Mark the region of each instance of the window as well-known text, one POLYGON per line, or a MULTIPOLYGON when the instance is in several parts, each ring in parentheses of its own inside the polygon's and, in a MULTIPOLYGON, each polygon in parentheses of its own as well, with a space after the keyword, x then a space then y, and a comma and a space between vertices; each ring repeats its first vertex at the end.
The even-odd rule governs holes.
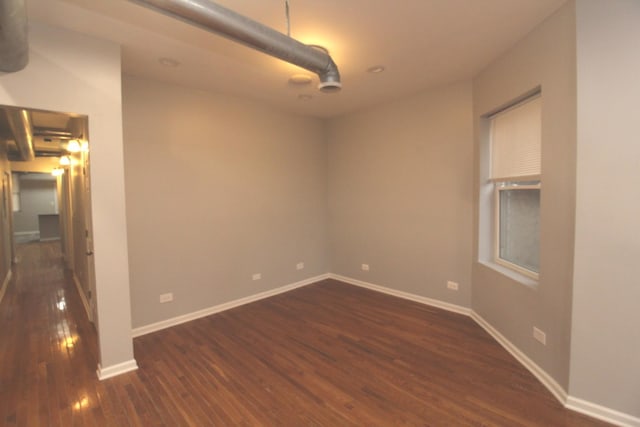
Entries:
POLYGON ((494 210, 494 262, 533 278, 538 278, 539 268, 539 231, 541 180, 541 96, 536 95, 490 117, 490 134, 491 166, 490 179, 493 184, 495 201, 494 210))

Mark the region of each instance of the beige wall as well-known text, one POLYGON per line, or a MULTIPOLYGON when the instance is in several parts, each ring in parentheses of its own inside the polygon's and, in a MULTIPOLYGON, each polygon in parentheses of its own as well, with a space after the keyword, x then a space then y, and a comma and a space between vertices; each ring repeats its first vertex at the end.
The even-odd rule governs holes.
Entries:
POLYGON ((124 80, 125 154, 133 319, 135 328, 276 288, 326 273, 326 151, 322 121, 279 112, 253 102, 128 77, 124 80), (175 294, 173 303, 159 304, 159 295, 168 292, 175 294), (261 273, 262 280, 252 281, 253 273, 261 273), (298 262, 305 262, 304 270, 295 270, 298 262))
POLYGON ((472 106, 470 81, 433 90, 383 106, 328 121, 329 190, 329 217, 331 272, 375 284, 463 306, 470 307, 471 289, 470 267, 472 232, 472 106), (447 279, 458 282, 461 289, 457 292, 446 289, 447 279), (368 263, 371 269, 367 272, 361 270, 361 263, 368 263))
POLYGON ((579 0, 577 4, 577 32, 578 144, 575 260, 570 392, 572 396, 612 408, 640 418, 640 283, 638 278, 640 256, 640 134, 638 124, 640 117, 640 3, 636 0, 579 0))
MULTIPOLYGON (((132 361, 133 357, 129 303, 129 285, 122 146, 120 63, 120 51, 118 46, 111 43, 97 40, 75 33, 42 25, 30 24, 30 61, 28 66, 20 72, 0 75, 0 104, 13 105, 55 111, 68 112, 88 115, 92 155, 91 175, 93 191, 92 208, 94 223, 94 244, 98 313, 97 321, 100 349, 100 362, 103 369, 132 361)), ((49 7, 68 7, 52 0, 49 7)))
POLYGON ((477 76, 473 85, 476 150, 476 219, 474 235, 473 280, 473 309, 567 390, 569 378, 569 348, 570 342, 575 190, 575 16, 572 2, 569 2, 526 37, 477 76), (542 88, 542 182, 540 224, 540 277, 538 285, 524 284, 496 270, 495 266, 477 260, 487 261, 487 244, 490 240, 492 220, 492 203, 486 184, 488 176, 487 135, 480 117, 507 104, 537 87, 542 88), (546 333, 547 343, 544 347, 532 338, 532 329, 535 325, 546 333))

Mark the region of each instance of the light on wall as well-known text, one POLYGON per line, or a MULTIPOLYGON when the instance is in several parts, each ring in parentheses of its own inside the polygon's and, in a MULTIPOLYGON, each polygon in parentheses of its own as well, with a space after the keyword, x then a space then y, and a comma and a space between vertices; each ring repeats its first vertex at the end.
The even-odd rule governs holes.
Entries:
POLYGON ((64 169, 60 168, 54 168, 51 173, 54 176, 60 176, 64 174, 64 169))
POLYGON ((62 156, 61 158, 60 156, 59 164, 62 166, 68 166, 71 164, 71 160, 70 160, 69 156, 62 156))
POLYGON ((75 153, 81 151, 81 147, 80 143, 76 140, 70 140, 68 143, 66 148, 68 152, 75 153))

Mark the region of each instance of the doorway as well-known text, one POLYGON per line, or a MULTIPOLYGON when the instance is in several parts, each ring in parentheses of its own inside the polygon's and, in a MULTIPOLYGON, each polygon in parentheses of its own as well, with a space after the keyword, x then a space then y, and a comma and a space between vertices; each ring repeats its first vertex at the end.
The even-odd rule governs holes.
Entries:
POLYGON ((2 244, 2 257, 15 262, 16 244, 60 241, 62 260, 77 289, 89 320, 93 322, 96 317, 94 263, 90 197, 88 119, 85 115, 6 106, 0 106, 0 171, 3 177, 3 205, 9 214, 0 228, 2 244))

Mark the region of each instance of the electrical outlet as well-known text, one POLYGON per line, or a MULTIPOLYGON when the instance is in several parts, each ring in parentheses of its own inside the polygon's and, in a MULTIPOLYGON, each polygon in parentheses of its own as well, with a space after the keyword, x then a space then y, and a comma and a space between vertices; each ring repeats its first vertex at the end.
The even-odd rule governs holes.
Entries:
POLYGON ((261 278, 261 273, 257 273, 252 275, 252 280, 257 281, 255 280, 260 280, 261 278))
POLYGON ((299 262, 298 264, 297 262, 296 268, 297 270, 301 270, 304 269, 304 262, 299 262))
POLYGON ((362 270, 365 271, 369 271, 370 269, 368 264, 362 264, 361 267, 362 270))
POLYGON ((449 281, 447 283, 447 287, 448 289, 457 291, 459 289, 459 285, 457 282, 449 281))
POLYGON ((172 302, 173 300, 173 294, 171 293, 163 293, 165 294, 160 294, 159 299, 160 303, 165 303, 172 302))
POLYGON ((534 339, 535 339, 544 345, 546 345, 546 334, 541 330, 535 327, 533 327, 533 335, 534 339))

